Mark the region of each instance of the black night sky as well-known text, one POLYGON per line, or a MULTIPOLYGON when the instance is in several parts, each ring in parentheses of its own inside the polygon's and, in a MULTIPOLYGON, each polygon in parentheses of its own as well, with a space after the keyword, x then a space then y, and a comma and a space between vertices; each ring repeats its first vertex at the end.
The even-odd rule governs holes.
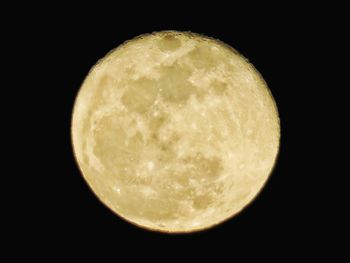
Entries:
POLYGON ((27 183, 37 182, 27 196, 34 199, 21 206, 18 226, 22 229, 19 236, 29 245, 35 238, 41 241, 37 249, 44 247, 54 255, 67 250, 75 251, 81 246, 85 254, 93 253, 98 247, 101 254, 111 254, 117 261, 119 253, 130 251, 129 255, 142 257, 147 261, 164 253, 164 262, 174 257, 187 261, 185 255, 211 255, 213 260, 220 262, 219 255, 234 260, 237 254, 242 254, 249 260, 256 254, 264 260, 276 255, 276 250, 283 252, 282 259, 296 257, 296 251, 307 251, 310 240, 322 235, 311 216, 319 205, 317 195, 310 193, 310 186, 316 175, 309 167, 318 163, 312 156, 319 141, 310 125, 318 119, 315 108, 312 104, 315 92, 313 79, 320 74, 309 69, 318 57, 317 47, 311 39, 317 38, 322 30, 322 16, 309 16, 315 13, 315 7, 270 7, 264 12, 252 2, 251 7, 239 8, 228 4, 213 9, 208 6, 190 9, 179 4, 175 10, 175 2, 164 2, 162 7, 154 8, 141 7, 136 1, 134 7, 106 6, 87 11, 84 6, 60 9, 54 6, 42 6, 35 12, 23 16, 23 22, 12 35, 20 40, 12 42, 17 50, 23 51, 29 72, 22 77, 34 85, 24 85, 21 101, 29 103, 27 117, 23 117, 23 125, 30 128, 27 133, 30 139, 29 158, 24 166, 15 169, 34 167, 33 173, 26 173, 22 187, 28 190, 27 183), (249 59, 266 80, 278 106, 281 123, 281 142, 280 151, 274 171, 264 189, 251 205, 236 217, 212 229, 185 235, 181 234, 168 235, 141 229, 123 221, 98 201, 81 176, 73 155, 70 137, 71 114, 75 98, 82 82, 92 66, 109 51, 126 41, 141 34, 162 30, 192 31, 216 38, 232 46, 249 59))

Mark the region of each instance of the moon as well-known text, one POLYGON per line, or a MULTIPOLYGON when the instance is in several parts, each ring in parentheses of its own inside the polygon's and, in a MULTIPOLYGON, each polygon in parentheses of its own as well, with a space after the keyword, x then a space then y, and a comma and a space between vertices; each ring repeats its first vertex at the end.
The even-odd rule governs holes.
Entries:
POLYGON ((95 65, 88 74, 79 91, 73 108, 71 132, 75 157, 84 179, 100 201, 122 218, 131 223, 150 230, 173 233, 198 231, 209 228, 235 216, 253 200, 264 186, 274 166, 279 149, 280 135, 280 123, 276 104, 266 83, 253 65, 233 48, 218 40, 190 32, 164 31, 142 35, 126 42, 110 52, 95 65))

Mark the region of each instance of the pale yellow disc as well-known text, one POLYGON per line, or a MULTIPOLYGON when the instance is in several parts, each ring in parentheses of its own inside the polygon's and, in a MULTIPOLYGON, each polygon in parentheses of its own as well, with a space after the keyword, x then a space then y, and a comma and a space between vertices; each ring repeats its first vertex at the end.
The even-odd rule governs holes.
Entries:
POLYGON ((279 147, 280 129, 277 109, 268 87, 256 69, 242 56, 232 48, 219 41, 201 35, 185 32, 165 31, 141 36, 125 43, 108 54, 94 66, 86 78, 80 90, 75 103, 72 121, 72 138, 75 155, 85 180, 100 200, 115 213, 130 222, 149 229, 170 232, 188 232, 213 226, 235 215, 254 199, 263 186, 272 170, 279 147))

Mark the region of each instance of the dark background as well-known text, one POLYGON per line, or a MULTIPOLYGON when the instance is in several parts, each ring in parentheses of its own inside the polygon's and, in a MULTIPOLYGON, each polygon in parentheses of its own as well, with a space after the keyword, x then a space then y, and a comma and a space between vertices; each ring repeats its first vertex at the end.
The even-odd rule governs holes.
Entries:
MULTIPOLYGON (((34 237, 47 249, 64 252, 67 248, 74 251, 83 246, 85 253, 92 253, 96 250, 115 256, 132 248, 130 255, 140 255, 146 258, 151 258, 164 252, 168 253, 165 260, 188 253, 195 255, 212 255, 215 260, 228 253, 232 259, 240 253, 249 260, 257 255, 267 259, 279 251, 289 258, 296 257, 300 252, 311 251, 310 244, 318 240, 322 242, 326 228, 317 226, 313 217, 321 201, 313 192, 317 186, 310 183, 316 179, 322 180, 311 167, 318 164, 319 160, 312 159, 318 140, 311 126, 318 121, 319 116, 314 105, 316 88, 314 81, 321 73, 312 65, 320 63, 318 53, 321 47, 315 44, 326 39, 325 30, 330 28, 325 17, 331 10, 324 11, 317 6, 275 6, 263 8, 254 4, 248 7, 203 3, 203 8, 194 8, 174 2, 168 2, 154 8, 146 5, 142 7, 136 2, 134 7, 114 6, 89 6, 92 10, 87 11, 86 6, 59 8, 55 6, 38 6, 37 12, 28 12, 21 26, 11 34, 20 38, 15 45, 25 58, 29 73, 21 76, 33 85, 24 90, 21 100, 29 104, 27 117, 23 117, 22 124, 29 128, 27 132, 31 142, 26 163, 16 169, 31 168, 35 171, 27 180, 36 184, 27 196, 35 198, 28 204, 23 206, 21 213, 27 218, 21 224, 29 234, 24 235, 30 244, 34 237), (164 234, 148 231, 134 226, 117 217, 94 196, 81 176, 73 155, 70 136, 71 115, 75 97, 85 77, 93 65, 108 52, 125 41, 142 34, 162 30, 192 31, 216 38, 232 46, 250 60, 267 82, 277 103, 281 122, 281 142, 280 151, 274 171, 265 187, 253 203, 236 217, 212 229, 188 234, 164 234), (22 43, 26 43, 25 50, 22 43)), ((25 179, 22 187, 28 187, 25 179)))

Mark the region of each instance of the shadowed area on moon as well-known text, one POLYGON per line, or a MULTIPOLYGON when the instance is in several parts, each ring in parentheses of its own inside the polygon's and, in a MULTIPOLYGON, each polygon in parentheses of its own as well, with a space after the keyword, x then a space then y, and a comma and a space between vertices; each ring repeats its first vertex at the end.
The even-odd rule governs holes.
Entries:
POLYGON ((218 223, 238 212, 254 198, 266 180, 274 164, 279 142, 279 123, 275 104, 264 82, 254 68, 238 53, 217 41, 194 34, 174 32, 161 32, 137 38, 110 53, 92 69, 82 86, 75 104, 72 127, 72 137, 76 157, 85 179, 99 198, 114 211, 131 222, 153 229, 169 231, 188 231, 202 229, 218 223))

